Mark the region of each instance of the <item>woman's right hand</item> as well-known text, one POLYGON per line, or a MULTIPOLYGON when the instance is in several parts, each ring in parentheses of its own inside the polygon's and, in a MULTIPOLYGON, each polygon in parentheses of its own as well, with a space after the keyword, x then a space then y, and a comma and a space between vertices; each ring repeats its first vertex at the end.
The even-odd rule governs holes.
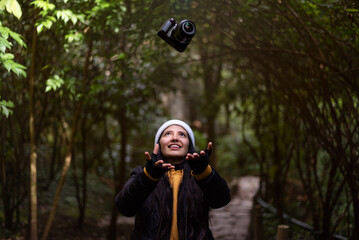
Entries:
POLYGON ((149 152, 145 152, 146 161, 146 165, 145 166, 146 170, 151 177, 157 179, 161 178, 164 173, 169 170, 174 168, 176 167, 169 163, 163 163, 165 162, 161 159, 158 159, 159 145, 160 144, 156 144, 152 153, 152 154, 147 153, 149 152))

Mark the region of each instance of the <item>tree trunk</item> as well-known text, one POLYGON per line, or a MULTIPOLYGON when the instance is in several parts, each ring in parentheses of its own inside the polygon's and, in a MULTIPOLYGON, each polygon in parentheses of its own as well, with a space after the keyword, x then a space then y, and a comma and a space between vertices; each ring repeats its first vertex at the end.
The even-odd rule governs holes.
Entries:
MULTIPOLYGON (((353 202, 354 214, 354 222, 353 231, 352 235, 351 240, 354 240, 359 239, 359 204, 358 197, 356 200, 355 198, 353 202)), ((359 194, 357 191, 356 192, 355 196, 358 196, 359 194)))
MULTIPOLYGON (((215 117, 210 116, 208 117, 207 118, 207 131, 208 137, 207 142, 211 141, 212 142, 214 147, 216 146, 216 139, 215 122, 215 117)), ((217 160, 216 150, 211 153, 211 160, 210 164, 215 168, 216 168, 217 160)), ((208 103, 206 104, 210 104, 212 103, 208 103)))
POLYGON ((62 171, 55 195, 50 214, 43 234, 41 240, 46 240, 50 231, 52 223, 53 222, 58 203, 60 199, 62 188, 64 184, 67 173, 71 163, 72 153, 73 143, 75 136, 76 131, 76 127, 80 113, 82 104, 81 100, 77 106, 75 117, 73 121, 71 132, 71 135, 69 141, 67 152, 62 170, 62 171))
POLYGON ((1 120, 0 118, 1 126, 1 135, 0 144, 1 148, 0 157, 0 161, 1 183, 1 195, 3 202, 3 210, 5 229, 12 229, 13 223, 13 212, 11 209, 11 195, 9 192, 9 188, 11 188, 7 180, 7 175, 5 161, 5 155, 3 147, 5 143, 5 121, 6 121, 3 117, 1 120))
POLYGON ((358 183, 352 174, 351 172, 347 178, 347 183, 349 187, 352 197, 353 202, 354 216, 353 228, 352 235, 350 238, 350 240, 355 240, 359 239, 359 197, 358 199, 359 194, 358 187, 358 183))
MULTIPOLYGON (((119 121, 121 129, 121 145, 120 160, 120 164, 118 165, 118 169, 114 169, 118 174, 114 174, 115 190, 115 194, 116 194, 122 189, 126 179, 125 178, 126 163, 125 159, 127 154, 127 152, 126 148, 128 140, 128 136, 127 132, 128 132, 126 112, 126 106, 124 106, 120 109, 119 116, 119 121)), ((112 208, 110 224, 108 232, 108 240, 116 240, 117 238, 117 220, 118 212, 117 208, 113 202, 112 208)))
MULTIPOLYGON (((88 80, 88 76, 89 60, 91 55, 92 49, 92 42, 90 42, 88 48, 88 52, 86 57, 83 75, 82 86, 82 96, 77 105, 71 129, 71 134, 69 138, 68 148, 67 151, 59 182, 55 195, 53 203, 49 217, 43 234, 41 240, 46 240, 48 236, 55 214, 58 203, 60 199, 62 188, 64 184, 67 173, 71 163, 72 155, 72 151, 78 124, 82 107, 86 93, 86 87, 88 80)), ((64 126, 66 131, 67 126, 64 126)))
MULTIPOLYGON (((216 100, 219 89, 220 83, 222 79, 221 74, 222 69, 222 65, 221 56, 216 62, 209 58, 209 53, 207 48, 202 48, 200 51, 202 68, 204 73, 203 78, 204 88, 203 97, 204 95, 203 109, 203 113, 206 118, 207 124, 207 140, 212 142, 214 147, 216 147, 216 132, 215 127, 216 119, 218 112, 220 108, 220 103, 216 100)), ((216 168, 217 157, 216 156, 216 150, 211 155, 211 165, 216 168)), ((215 50, 211 53, 214 54, 215 50)))
POLYGON ((82 200, 81 204, 80 213, 78 221, 78 226, 81 230, 83 225, 85 217, 87 202, 87 174, 88 168, 87 149, 87 138, 85 124, 84 122, 82 125, 82 135, 83 139, 82 144, 82 157, 83 155, 82 168, 83 171, 82 176, 82 200))
MULTIPOLYGON (((24 136, 28 136, 29 130, 28 125, 17 118, 17 116, 20 111, 14 111, 14 115, 10 118, 0 117, 0 194, 3 205, 2 211, 3 211, 3 223, 8 235, 3 237, 11 237, 11 231, 15 231, 17 229, 20 222, 19 213, 23 201, 29 197, 29 192, 24 187, 29 189, 30 187, 27 177, 23 174, 29 167, 29 161, 23 147, 28 140, 24 140, 24 136), (19 134, 13 134, 18 131, 13 126, 17 124, 21 126, 19 134), (13 151, 14 158, 8 155, 9 151, 13 151)), ((0 87, 1 91, 0 95, 7 99, 8 95, 11 91, 4 82, 4 86, 0 87)), ((27 235, 30 235, 31 221, 30 211, 28 215, 27 235)), ((28 122, 30 118, 26 117, 20 119, 28 122)), ((28 210, 31 206, 29 200, 28 210)))
POLYGON ((36 16, 33 21, 32 49, 32 53, 30 70, 29 79, 29 117, 30 139, 30 236, 31 240, 37 240, 38 236, 37 227, 37 167, 36 162, 37 158, 36 151, 36 142, 35 144, 36 138, 35 134, 34 113, 34 97, 35 75, 35 65, 36 53, 37 37, 37 33, 35 25, 36 21, 36 16))
POLYGON ((79 212, 77 228, 81 230, 83 229, 83 225, 85 217, 86 208, 87 202, 87 172, 88 168, 87 161, 87 156, 86 151, 87 153, 86 142, 87 137, 86 132, 86 122, 85 124, 87 114, 85 114, 85 116, 82 120, 81 126, 82 144, 81 149, 82 147, 82 178, 81 176, 82 183, 83 184, 79 183, 79 180, 77 176, 77 168, 75 160, 75 157, 73 160, 74 164, 73 165, 74 169, 73 173, 74 177, 76 192, 76 197, 78 205, 79 212))
POLYGON ((45 190, 48 190, 50 187, 55 177, 55 164, 58 151, 56 150, 61 148, 58 145, 58 139, 59 129, 56 127, 53 128, 54 132, 54 142, 52 148, 52 153, 51 157, 50 168, 48 177, 46 185, 44 187, 45 190))

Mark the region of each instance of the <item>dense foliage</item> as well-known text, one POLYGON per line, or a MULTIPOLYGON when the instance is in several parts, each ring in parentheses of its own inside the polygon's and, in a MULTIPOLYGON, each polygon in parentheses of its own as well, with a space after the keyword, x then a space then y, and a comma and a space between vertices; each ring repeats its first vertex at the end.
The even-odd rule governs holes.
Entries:
POLYGON ((108 239, 115 239, 117 211, 113 206, 113 196, 120 190, 132 167, 144 161, 143 152, 152 150, 155 128, 166 119, 179 116, 193 125, 198 141, 198 148, 203 148, 208 140, 213 141, 215 148, 212 163, 228 179, 245 174, 258 174, 261 178, 260 196, 277 208, 281 223, 286 221, 282 214, 286 212, 313 226, 316 239, 331 239, 335 233, 353 239, 359 239, 359 114, 359 59, 358 2, 346 0, 320 1, 258 0, 185 1, 79 0, 34 0, 30 1, 0 0, 0 169, 1 173, 0 236, 24 235, 46 239, 52 228, 52 224, 60 215, 56 209, 59 204, 62 215, 75 206, 78 211, 67 214, 78 219, 77 229, 81 229, 88 218, 99 220, 111 215, 108 227, 108 239), (198 30, 190 45, 184 53, 178 53, 156 35, 158 29, 170 16, 178 20, 188 18, 195 22, 198 30), (106 194, 107 198, 100 198, 103 206, 100 214, 90 208, 97 205, 92 194, 106 194))

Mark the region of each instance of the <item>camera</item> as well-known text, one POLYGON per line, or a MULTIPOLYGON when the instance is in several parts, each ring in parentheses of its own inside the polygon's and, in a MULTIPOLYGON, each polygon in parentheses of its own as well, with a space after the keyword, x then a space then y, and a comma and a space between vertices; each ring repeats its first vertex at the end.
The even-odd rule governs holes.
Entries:
POLYGON ((182 20, 178 25, 176 22, 174 18, 171 18, 165 22, 162 26, 158 32, 158 36, 160 37, 177 50, 177 51, 182 52, 184 51, 191 41, 196 32, 196 28, 194 23, 192 21, 188 20, 182 20))

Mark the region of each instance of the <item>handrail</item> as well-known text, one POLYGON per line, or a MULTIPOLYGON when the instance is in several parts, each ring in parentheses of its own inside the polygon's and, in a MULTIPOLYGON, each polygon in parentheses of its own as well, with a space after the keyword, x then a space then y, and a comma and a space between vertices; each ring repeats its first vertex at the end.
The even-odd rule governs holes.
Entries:
MULTIPOLYGON (((315 228, 310 225, 299 220, 285 213, 283 214, 283 218, 296 225, 300 227, 309 231, 314 232, 315 228)), ((262 207, 271 211, 273 214, 278 215, 278 210, 274 207, 268 203, 263 200, 262 198, 257 195, 256 199, 255 197, 257 203, 262 207)), ((335 234, 333 235, 334 239, 343 240, 347 240, 349 239, 345 237, 337 234, 335 234)))

